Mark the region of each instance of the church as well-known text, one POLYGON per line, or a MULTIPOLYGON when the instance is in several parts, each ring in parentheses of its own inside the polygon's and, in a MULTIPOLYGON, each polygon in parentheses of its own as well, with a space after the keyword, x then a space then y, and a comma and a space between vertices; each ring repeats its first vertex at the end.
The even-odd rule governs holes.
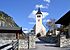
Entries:
POLYGON ((36 14, 36 24, 34 26, 34 32, 37 37, 44 36, 46 35, 46 29, 42 23, 43 14, 42 13, 39 7, 38 10, 36 14))

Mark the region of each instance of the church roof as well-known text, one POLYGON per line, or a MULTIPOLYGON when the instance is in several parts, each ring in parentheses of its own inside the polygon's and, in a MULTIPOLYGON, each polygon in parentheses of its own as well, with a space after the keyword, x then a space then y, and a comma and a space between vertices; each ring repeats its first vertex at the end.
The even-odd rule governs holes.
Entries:
POLYGON ((38 12, 35 14, 42 14, 40 8, 38 8, 38 12))

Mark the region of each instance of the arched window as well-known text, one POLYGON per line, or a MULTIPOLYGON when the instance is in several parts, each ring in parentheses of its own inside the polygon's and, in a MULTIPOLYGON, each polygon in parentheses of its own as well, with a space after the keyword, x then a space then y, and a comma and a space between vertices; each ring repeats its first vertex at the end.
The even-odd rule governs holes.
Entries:
POLYGON ((38 32, 37 37, 40 37, 42 35, 39 33, 38 32))

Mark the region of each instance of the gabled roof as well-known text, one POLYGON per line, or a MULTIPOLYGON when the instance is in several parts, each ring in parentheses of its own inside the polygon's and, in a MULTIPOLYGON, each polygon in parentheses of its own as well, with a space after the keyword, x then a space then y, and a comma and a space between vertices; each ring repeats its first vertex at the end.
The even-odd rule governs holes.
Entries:
POLYGON ((56 20, 56 24, 66 25, 67 26, 70 22, 70 10, 65 14, 57 21, 56 20))

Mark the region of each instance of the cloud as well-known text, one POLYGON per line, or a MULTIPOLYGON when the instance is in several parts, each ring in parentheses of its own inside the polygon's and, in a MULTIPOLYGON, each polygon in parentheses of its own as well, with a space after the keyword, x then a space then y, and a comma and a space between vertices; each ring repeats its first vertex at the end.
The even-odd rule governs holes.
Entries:
POLYGON ((22 30, 28 30, 28 28, 22 28, 22 30))
POLYGON ((45 20, 44 18, 43 22, 47 22, 46 18, 45 20))
MULTIPOLYGON (((36 20, 36 16, 37 10, 33 10, 29 15, 28 18, 36 20)), ((43 19, 50 14, 47 12, 42 12, 43 16, 43 19)), ((29 22, 29 24, 34 25, 36 23, 34 22, 29 22)), ((45 22, 46 22, 46 18, 45 20, 42 21, 45 22)))
POLYGON ((48 6, 49 5, 44 5, 40 4, 42 5, 37 5, 34 7, 38 8, 38 7, 42 8, 46 8, 47 10, 48 6))
POLYGON ((35 24, 35 22, 29 22, 29 24, 35 24))
MULTIPOLYGON (((28 18, 35 19, 36 17, 36 15, 35 15, 37 11, 38 10, 34 10, 29 14, 28 18)), ((43 18, 44 18, 50 14, 47 12, 42 12, 43 16, 43 18)))
POLYGON ((43 1, 48 3, 44 5, 42 4, 38 4, 34 7, 39 8, 37 7, 44 8, 48 8, 49 4, 51 1, 49 0, 43 0, 43 1))
POLYGON ((22 32, 26 33, 30 33, 29 32, 28 30, 26 30, 22 32))
POLYGON ((50 3, 50 0, 43 0, 46 2, 50 3))
POLYGON ((34 10, 29 14, 28 18, 36 19, 35 18, 36 16, 35 15, 37 11, 34 10))
POLYGON ((43 16, 43 18, 44 18, 50 14, 47 12, 42 12, 43 16))

